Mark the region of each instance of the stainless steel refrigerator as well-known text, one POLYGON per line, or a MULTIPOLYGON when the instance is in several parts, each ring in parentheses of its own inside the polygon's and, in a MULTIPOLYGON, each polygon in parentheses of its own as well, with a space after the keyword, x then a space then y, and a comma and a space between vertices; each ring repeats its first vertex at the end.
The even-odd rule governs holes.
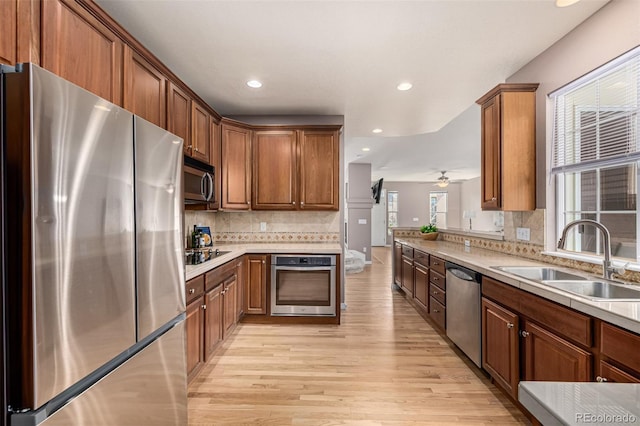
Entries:
POLYGON ((182 208, 182 139, 36 66, 27 64, 3 73, 4 155, 4 269, 6 327, 7 413, 10 425, 181 425, 187 423, 184 275, 182 208))

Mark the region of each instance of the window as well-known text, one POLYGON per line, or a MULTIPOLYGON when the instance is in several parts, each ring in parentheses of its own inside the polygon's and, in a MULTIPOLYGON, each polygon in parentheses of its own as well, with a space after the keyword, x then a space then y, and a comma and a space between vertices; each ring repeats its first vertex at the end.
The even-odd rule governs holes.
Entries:
MULTIPOLYGON (((559 233, 566 224, 577 219, 593 219, 605 225, 611 233, 612 255, 638 262, 640 252, 638 244, 638 166, 640 162, 640 47, 607 64, 551 95, 554 102, 554 139, 552 173, 556 175, 556 214, 559 233)), ((567 239, 567 249, 588 254, 602 254, 600 231, 592 227, 574 227, 567 239)))
POLYGON ((429 213, 429 220, 431 224, 435 224, 438 228, 442 229, 446 229, 447 225, 447 192, 430 192, 429 199, 430 212, 429 213))
POLYGON ((387 191, 387 222, 388 230, 387 232, 390 237, 392 234, 392 228, 397 227, 398 225, 398 191, 387 191))

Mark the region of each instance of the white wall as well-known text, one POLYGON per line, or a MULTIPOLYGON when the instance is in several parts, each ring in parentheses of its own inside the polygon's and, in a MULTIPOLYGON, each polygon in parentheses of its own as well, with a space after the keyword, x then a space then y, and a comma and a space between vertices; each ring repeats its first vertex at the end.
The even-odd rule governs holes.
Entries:
MULTIPOLYGON (((497 212, 489 211, 482 211, 480 207, 481 205, 481 177, 463 182, 461 190, 461 211, 471 211, 476 215, 471 220, 471 229, 474 231, 495 231, 502 230, 502 226, 495 226, 497 212)), ((469 219, 462 219, 462 224, 461 228, 465 230, 469 230, 469 219)), ((461 212, 460 217, 463 217, 461 212)))

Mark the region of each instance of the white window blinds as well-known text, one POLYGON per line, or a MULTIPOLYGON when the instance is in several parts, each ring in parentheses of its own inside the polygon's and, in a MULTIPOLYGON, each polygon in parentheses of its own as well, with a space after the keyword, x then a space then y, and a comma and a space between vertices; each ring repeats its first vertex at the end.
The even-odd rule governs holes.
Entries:
POLYGON ((616 165, 640 160, 640 109, 639 105, 640 93, 640 46, 551 94, 554 104, 554 115, 552 173, 575 171, 616 165))

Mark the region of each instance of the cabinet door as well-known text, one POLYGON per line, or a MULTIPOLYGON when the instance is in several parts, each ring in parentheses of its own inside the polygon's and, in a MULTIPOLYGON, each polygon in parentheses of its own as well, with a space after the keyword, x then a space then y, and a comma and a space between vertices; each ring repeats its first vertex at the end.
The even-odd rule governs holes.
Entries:
POLYGON ((251 201, 251 197, 250 138, 250 130, 236 126, 234 126, 222 123, 222 189, 221 208, 233 210, 249 210, 251 201))
POLYGON ((191 127, 191 98, 178 86, 169 82, 167 86, 167 130, 172 133, 184 139, 183 150, 185 155, 192 156, 192 146, 190 137, 191 127))
MULTIPOLYGON (((118 37, 86 10, 73 0, 48 0, 42 2, 41 25, 41 66, 69 81, 91 92, 116 104, 122 105, 123 44, 118 37)), ((164 102, 161 107, 164 111, 164 102)))
POLYGON ((209 203, 209 210, 218 210, 220 206, 220 200, 221 196, 220 192, 222 185, 222 181, 221 177, 222 173, 221 164, 221 127, 219 122, 215 117, 211 116, 210 121, 210 163, 214 168, 214 201, 209 203))
POLYGON ((626 372, 612 365, 605 361, 601 360, 599 364, 599 374, 595 381, 602 382, 627 383, 640 383, 640 378, 626 372))
POLYGON ((248 315, 265 315, 267 312, 267 272, 266 255, 247 255, 247 274, 245 278, 244 305, 244 312, 248 315))
POLYGON ((252 209, 260 210, 296 210, 297 195, 297 149, 296 132, 292 130, 275 130, 271 131, 254 131, 252 145, 253 171, 252 209))
POLYGON ((299 191, 300 209, 313 210, 339 210, 339 136, 337 131, 311 131, 305 130, 300 133, 300 170, 299 191))
POLYGON ((210 154, 211 144, 210 131, 211 129, 210 116, 207 110, 201 105, 192 100, 191 120, 192 118, 191 141, 193 146, 192 153, 193 158, 194 158, 208 164, 210 163, 210 154))
POLYGON ((414 296, 419 305, 425 310, 428 311, 429 287, 429 270, 419 265, 416 265, 414 270, 415 286, 415 291, 414 296))
POLYGON ((185 324, 186 332, 186 347, 187 369, 187 375, 189 381, 193 379, 203 364, 203 337, 204 305, 204 297, 201 296, 187 305, 186 310, 186 320, 185 324))
POLYGON ((400 287, 402 283, 402 246, 399 242, 394 242, 394 263, 393 261, 394 267, 394 283, 400 287))
POLYGON ((511 395, 515 398, 517 394, 517 386, 519 382, 519 320, 517 315, 482 297, 482 364, 484 369, 489 372, 493 379, 511 395))
POLYGON ((237 322, 237 275, 234 275, 226 280, 224 284, 224 297, 223 301, 224 305, 223 314, 223 337, 225 338, 229 336, 237 322))
POLYGON ((219 285, 205 294, 206 307, 204 331, 204 359, 208 360, 222 340, 223 336, 222 323, 223 308, 222 301, 222 296, 223 286, 219 285))
POLYGON ((413 291, 414 284, 413 263, 412 259, 407 259, 409 258, 402 257, 402 287, 409 296, 413 297, 414 289, 413 291))
POLYGON ((482 209, 487 210, 496 210, 501 208, 501 153, 500 144, 501 140, 500 121, 500 95, 497 95, 482 105, 482 127, 481 172, 482 176, 481 181, 481 194, 482 198, 481 205, 482 209))
POLYGON ((166 77, 144 58, 127 46, 125 50, 124 73, 125 84, 124 85, 124 95, 123 104, 124 108, 146 120, 160 127, 165 128, 166 112, 166 77))
POLYGON ((0 63, 2 64, 15 65, 17 58, 17 25, 18 21, 17 8, 17 0, 4 0, 0 2, 0 63))
POLYGON ((583 382, 591 380, 592 372, 591 354, 541 327, 524 320, 522 329, 524 357, 524 380, 535 381, 583 382))

